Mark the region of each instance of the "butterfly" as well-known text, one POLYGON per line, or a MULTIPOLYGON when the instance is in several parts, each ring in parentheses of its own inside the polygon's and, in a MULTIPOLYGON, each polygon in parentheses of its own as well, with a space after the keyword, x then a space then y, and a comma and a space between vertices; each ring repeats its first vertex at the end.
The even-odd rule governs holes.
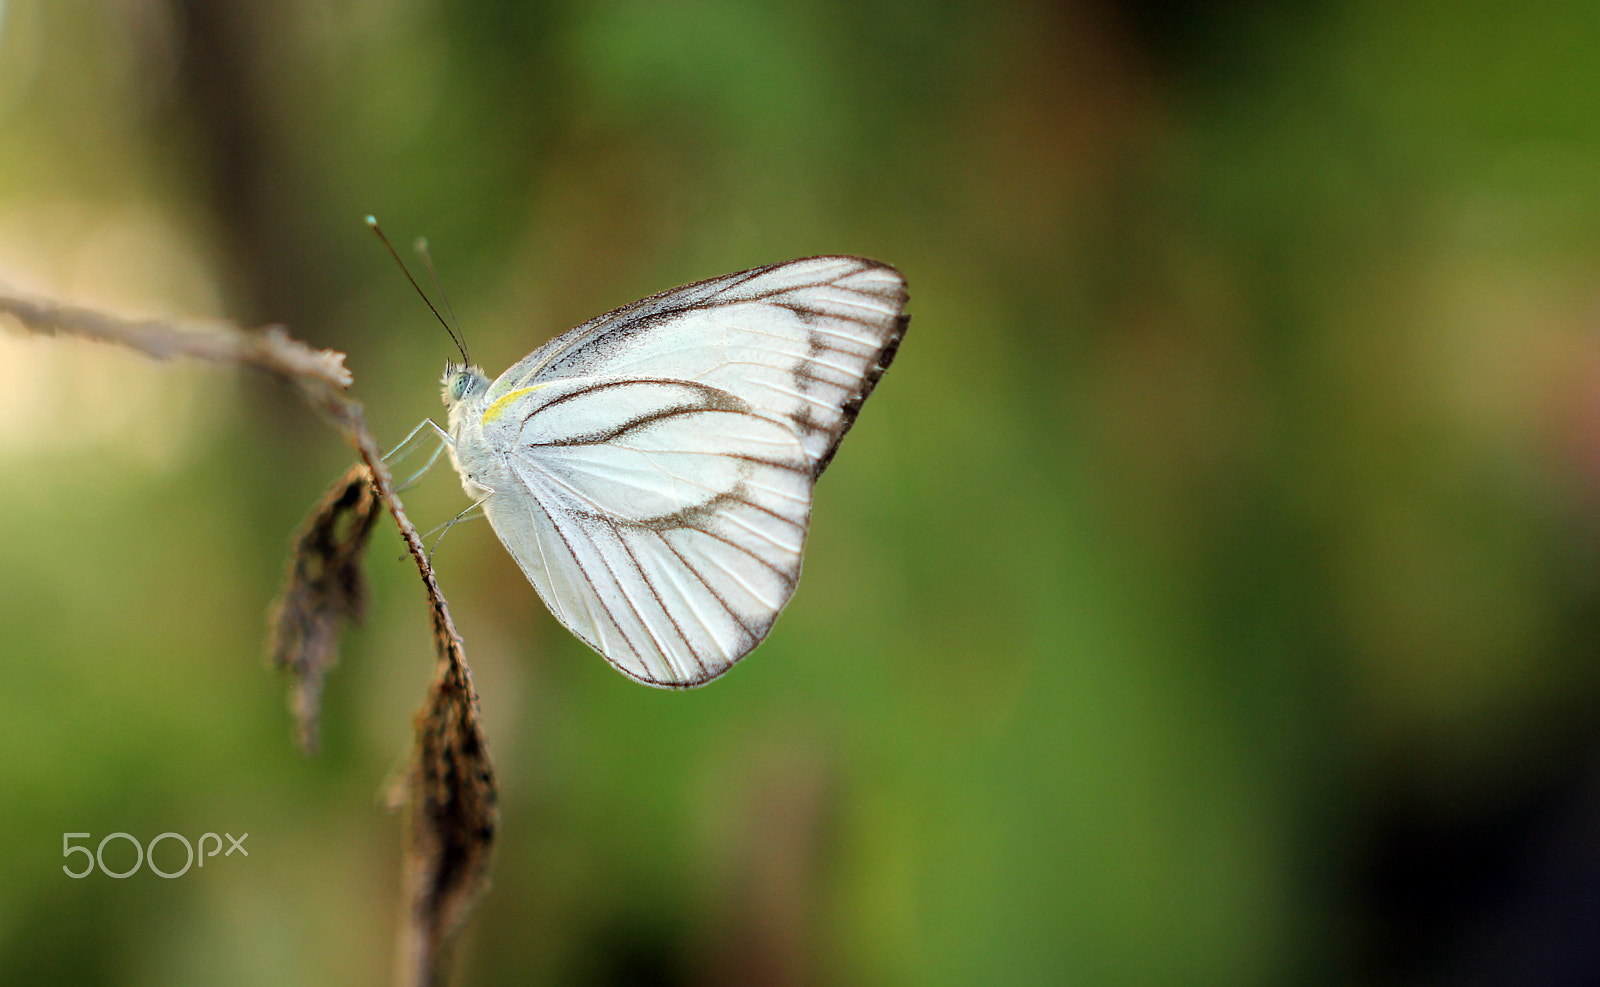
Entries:
POLYGON ((764 639, 798 584, 815 483, 891 361, 909 322, 905 279, 893 266, 857 257, 820 255, 757 268, 661 292, 580 325, 539 348, 492 381, 478 366, 449 364, 441 384, 448 413, 448 453, 468 496, 478 501, 497 536, 559 621, 624 674, 655 687, 688 689, 723 674, 764 639))

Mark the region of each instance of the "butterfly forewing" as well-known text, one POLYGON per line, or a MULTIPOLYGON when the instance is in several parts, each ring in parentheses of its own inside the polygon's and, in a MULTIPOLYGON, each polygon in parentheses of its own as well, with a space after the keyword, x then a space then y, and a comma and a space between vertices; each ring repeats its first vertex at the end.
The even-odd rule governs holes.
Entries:
POLYGON ((562 623, 628 675, 658 686, 698 685, 720 674, 760 642, 793 592, 798 579, 814 481, 891 359, 905 328, 905 284, 898 272, 884 264, 853 257, 818 257, 784 263, 698 283, 644 299, 571 330, 509 369, 473 405, 456 434, 458 462, 479 470, 470 481, 493 490, 483 507, 500 538, 562 623))
POLYGON ((825 466, 865 398, 892 359, 905 326, 905 281, 894 268, 863 258, 831 256, 798 260, 717 278, 656 295, 597 318, 557 338, 502 375, 491 392, 490 399, 545 379, 596 375, 631 375, 692 380, 713 385, 741 398, 765 414, 785 420, 801 438, 817 472, 825 466))

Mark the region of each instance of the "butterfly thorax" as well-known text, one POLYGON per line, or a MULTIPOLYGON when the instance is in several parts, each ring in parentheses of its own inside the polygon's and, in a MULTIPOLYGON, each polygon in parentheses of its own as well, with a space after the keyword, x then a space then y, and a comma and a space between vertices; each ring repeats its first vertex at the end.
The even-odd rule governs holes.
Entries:
POLYGON ((468 496, 476 500, 488 495, 491 488, 478 481, 488 463, 484 462, 490 452, 482 437, 481 423, 491 382, 479 367, 452 364, 447 366, 442 382, 442 399, 448 411, 448 430, 452 440, 448 449, 449 456, 462 481, 463 487, 468 496))

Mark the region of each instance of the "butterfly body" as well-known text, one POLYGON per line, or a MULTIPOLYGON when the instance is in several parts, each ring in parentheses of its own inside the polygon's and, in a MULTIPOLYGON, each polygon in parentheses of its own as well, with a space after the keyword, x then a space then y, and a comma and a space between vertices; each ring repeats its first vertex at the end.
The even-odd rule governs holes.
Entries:
POLYGON ((907 323, 904 279, 888 265, 853 257, 818 257, 772 265, 663 292, 585 323, 546 344, 491 382, 479 368, 451 366, 445 374, 443 398, 449 410, 450 455, 468 495, 479 501, 499 538, 562 624, 627 674, 651 685, 680 688, 702 684, 725 671, 763 639, 797 586, 814 482, 892 357, 907 323))

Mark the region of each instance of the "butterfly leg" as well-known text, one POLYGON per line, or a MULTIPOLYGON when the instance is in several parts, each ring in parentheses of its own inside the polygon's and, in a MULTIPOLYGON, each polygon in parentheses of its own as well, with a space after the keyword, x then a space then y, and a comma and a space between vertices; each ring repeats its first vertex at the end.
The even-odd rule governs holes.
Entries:
POLYGON ((420 538, 427 539, 438 533, 459 522, 464 522, 481 519, 486 516, 482 513, 467 513, 475 510, 472 505, 465 511, 448 521, 439 524, 420 534, 420 538))
POLYGON ((445 430, 430 418, 426 418, 410 431, 405 438, 390 451, 382 457, 385 462, 392 460, 402 459, 409 454, 409 447, 417 436, 424 428, 431 427, 443 441, 450 442, 451 438, 445 430), (407 450, 403 454, 401 450, 407 450))
POLYGON ((431 426, 440 438, 440 442, 423 466, 409 477, 397 485, 397 492, 406 490, 430 470, 451 439, 447 433, 430 418, 420 423, 392 450, 384 456, 384 460, 397 462, 409 456, 412 450, 413 442, 425 427, 431 426))
POLYGON ((483 514, 470 516, 472 512, 478 509, 493 495, 494 491, 490 489, 484 496, 465 509, 449 521, 438 527, 430 530, 429 535, 435 530, 442 529, 429 552, 427 558, 431 567, 433 556, 448 531, 461 521, 475 519, 483 514))

